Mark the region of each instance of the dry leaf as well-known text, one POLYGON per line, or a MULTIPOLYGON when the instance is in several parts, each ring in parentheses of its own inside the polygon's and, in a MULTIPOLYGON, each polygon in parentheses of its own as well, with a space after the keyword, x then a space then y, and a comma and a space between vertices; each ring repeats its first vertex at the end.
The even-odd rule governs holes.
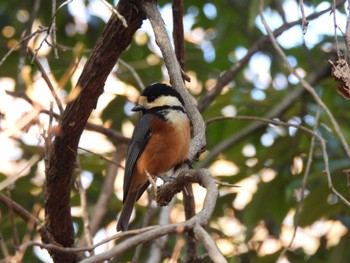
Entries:
POLYGON ((346 99, 350 99, 350 69, 348 64, 345 59, 340 58, 335 62, 328 60, 331 63, 332 67, 332 74, 337 82, 340 83, 340 87, 338 87, 337 92, 341 95, 346 99))

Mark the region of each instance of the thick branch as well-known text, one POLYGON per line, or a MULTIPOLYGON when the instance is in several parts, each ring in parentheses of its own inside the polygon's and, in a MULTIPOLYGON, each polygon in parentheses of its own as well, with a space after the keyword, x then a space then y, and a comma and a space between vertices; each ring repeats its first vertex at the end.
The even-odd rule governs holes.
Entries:
MULTIPOLYGON (((76 158, 77 149, 80 137, 90 115, 97 103, 98 98, 103 91, 104 84, 107 77, 121 54, 127 47, 130 43, 135 32, 142 25, 143 15, 136 10, 138 9, 131 7, 126 0, 120 0, 117 9, 124 17, 127 21, 129 27, 125 28, 121 21, 113 14, 101 36, 97 42, 87 62, 75 88, 80 92, 76 99, 68 103, 60 122, 60 133, 56 137, 48 162, 46 169, 45 199, 46 203, 45 211, 46 219, 46 227, 52 238, 43 242, 55 242, 65 247, 69 247, 73 245, 74 241, 74 233, 70 211, 70 188, 71 180, 76 158)), ((74 257, 70 254, 66 255, 52 251, 52 256, 56 262, 70 262, 74 261, 74 257)))

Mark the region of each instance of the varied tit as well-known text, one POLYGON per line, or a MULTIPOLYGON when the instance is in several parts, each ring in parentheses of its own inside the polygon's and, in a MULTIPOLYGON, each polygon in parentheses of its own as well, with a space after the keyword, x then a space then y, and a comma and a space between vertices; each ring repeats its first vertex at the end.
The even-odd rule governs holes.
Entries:
POLYGON ((138 200, 149 185, 145 172, 146 171, 153 176, 159 176, 163 175, 177 165, 185 161, 189 150, 190 138, 190 124, 184 106, 184 101, 180 94, 170 86, 160 83, 156 83, 149 86, 144 90, 139 98, 138 103, 131 111, 141 111, 141 116, 135 128, 127 151, 126 160, 123 191, 124 191, 123 202, 123 206, 117 226, 117 231, 126 231, 135 202, 138 200))

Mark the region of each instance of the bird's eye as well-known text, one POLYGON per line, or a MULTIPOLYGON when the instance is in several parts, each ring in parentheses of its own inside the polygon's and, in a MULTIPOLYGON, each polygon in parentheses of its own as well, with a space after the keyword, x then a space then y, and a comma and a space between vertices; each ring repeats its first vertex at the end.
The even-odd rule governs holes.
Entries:
POLYGON ((152 95, 147 98, 147 99, 149 103, 154 101, 157 97, 153 95, 152 95))

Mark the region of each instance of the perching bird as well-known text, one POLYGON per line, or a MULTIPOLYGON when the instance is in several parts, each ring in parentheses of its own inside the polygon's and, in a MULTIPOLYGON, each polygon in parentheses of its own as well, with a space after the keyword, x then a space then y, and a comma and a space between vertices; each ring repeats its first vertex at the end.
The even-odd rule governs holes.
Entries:
POLYGON ((135 128, 127 151, 123 191, 124 189, 123 206, 117 225, 117 231, 126 231, 135 202, 138 200, 149 185, 145 172, 146 171, 153 176, 159 176, 163 175, 177 165, 185 161, 189 150, 190 138, 190 123, 184 107, 184 101, 180 94, 170 86, 160 83, 156 83, 149 86, 144 90, 139 98, 138 103, 131 111, 141 111, 142 114, 135 128))

